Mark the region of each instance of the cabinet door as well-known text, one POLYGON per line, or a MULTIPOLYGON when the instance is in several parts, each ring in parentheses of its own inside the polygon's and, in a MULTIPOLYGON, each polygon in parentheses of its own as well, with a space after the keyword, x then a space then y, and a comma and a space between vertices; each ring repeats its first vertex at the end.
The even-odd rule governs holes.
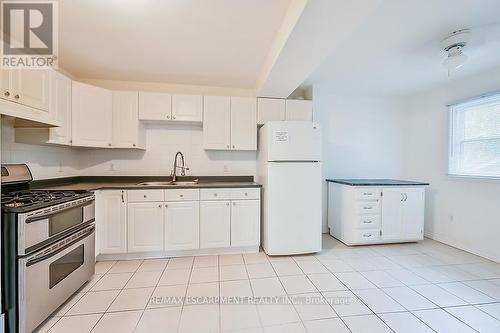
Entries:
POLYGON ((231 97, 231 149, 236 150, 257 150, 257 102, 255 98, 237 97, 231 97))
POLYGON ((424 220, 425 190, 422 188, 411 188, 403 190, 404 197, 403 204, 403 211, 402 218, 404 229, 404 237, 407 239, 423 239, 424 220))
POLYGON ((138 105, 138 92, 122 91, 113 91, 113 147, 124 148, 133 148, 138 146, 139 132, 138 105))
POLYGON ((128 253, 139 252, 159 251, 163 250, 164 242, 163 236, 164 237, 163 204, 160 202, 146 202, 142 203, 128 203, 128 212, 127 216, 128 220, 128 253))
POLYGON ((49 129, 50 137, 49 142, 66 145, 71 145, 72 141, 71 107, 72 101, 71 93, 72 89, 72 80, 59 72, 54 71, 51 76, 50 101, 50 107, 49 111, 52 118, 62 123, 62 126, 49 129))
POLYGON ((172 98, 170 94, 153 92, 139 92, 139 120, 170 120, 172 113, 172 98))
POLYGON ((402 222, 403 210, 403 195, 399 188, 391 189, 383 189, 383 194, 381 202, 381 229, 382 233, 381 238, 384 240, 395 240, 402 239, 404 231, 402 222))
POLYGON ((231 108, 230 110, 231 104, 230 97, 218 96, 205 96, 204 99, 203 126, 203 135, 204 149, 223 150, 230 149, 231 133, 230 128, 231 108))
POLYGON ((127 253, 127 220, 126 191, 122 190, 107 190, 105 191, 100 191, 96 196, 96 218, 97 230, 99 233, 100 253, 104 254, 121 253, 127 253))
POLYGON ((172 119, 178 121, 185 121, 202 122, 203 104, 203 97, 198 95, 172 95, 172 119))
POLYGON ((49 114, 49 91, 51 70, 47 69, 31 70, 23 69, 25 70, 13 70, 11 79, 12 86, 12 90, 11 94, 12 100, 21 104, 45 111, 48 118, 49 114))
POLYGON ((308 100, 286 100, 286 120, 293 121, 312 121, 313 110, 312 109, 312 101, 308 100))
POLYGON ((261 125, 268 121, 280 121, 285 120, 285 111, 286 107, 284 99, 262 98, 258 98, 258 124, 261 125))
POLYGON ((231 207, 231 247, 242 246, 256 246, 260 245, 260 200, 233 200, 231 207))
POLYGON ((72 81, 72 127, 73 145, 91 147, 112 147, 112 95, 111 91, 101 88, 78 82, 72 81))
POLYGON ((185 202, 167 202, 165 205, 165 250, 184 250, 199 249, 199 201, 187 201, 185 202))
POLYGON ((231 216, 230 207, 230 201, 200 201, 200 248, 211 248, 230 247, 230 220, 231 216))
POLYGON ((1 89, 0 94, 0 98, 10 100, 10 99, 12 95, 11 87, 12 89, 11 78, 11 70, 5 69, 1 69, 0 72, 0 85, 1 89))

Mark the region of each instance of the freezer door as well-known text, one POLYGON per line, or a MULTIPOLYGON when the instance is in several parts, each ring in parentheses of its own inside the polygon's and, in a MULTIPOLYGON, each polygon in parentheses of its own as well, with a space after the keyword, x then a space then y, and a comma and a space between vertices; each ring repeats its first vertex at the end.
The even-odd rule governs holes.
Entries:
POLYGON ((286 255, 317 252, 321 250, 322 227, 322 214, 321 163, 282 163, 268 163, 268 179, 264 189, 263 246, 268 255, 286 255))
POLYGON ((282 121, 278 122, 270 122, 266 123, 267 129, 268 161, 321 161, 321 130, 319 125, 315 123, 304 121, 282 121))

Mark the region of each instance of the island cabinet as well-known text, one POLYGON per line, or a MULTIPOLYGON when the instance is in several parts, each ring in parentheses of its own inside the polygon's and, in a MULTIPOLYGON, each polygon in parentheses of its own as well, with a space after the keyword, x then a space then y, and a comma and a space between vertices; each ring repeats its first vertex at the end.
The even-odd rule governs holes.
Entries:
POLYGON ((399 185, 390 185, 384 186, 384 182, 374 186, 355 186, 330 182, 328 186, 328 224, 331 235, 348 245, 357 245, 379 243, 412 242, 422 240, 424 236, 424 217, 425 183, 403 182, 399 185))
POLYGON ((260 188, 189 188, 185 189, 163 189, 101 190, 96 192, 96 214, 97 234, 99 247, 97 253, 104 258, 139 258, 207 254, 258 252, 260 244, 260 188))

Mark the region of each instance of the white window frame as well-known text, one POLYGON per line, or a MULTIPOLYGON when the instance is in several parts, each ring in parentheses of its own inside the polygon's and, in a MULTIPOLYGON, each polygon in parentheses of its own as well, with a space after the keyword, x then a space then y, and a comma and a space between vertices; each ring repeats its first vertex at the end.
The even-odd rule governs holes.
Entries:
MULTIPOLYGON (((500 180, 500 175, 491 175, 469 174, 459 172, 459 167, 453 164, 457 162, 453 157, 456 150, 454 138, 457 134, 455 130, 458 126, 455 126, 457 122, 464 122, 459 118, 464 115, 460 111, 466 108, 472 107, 490 102, 495 103, 500 103, 500 92, 496 92, 490 93, 477 97, 464 100, 448 105, 449 114, 448 147, 448 154, 447 175, 453 177, 489 180, 500 180)), ((460 142, 481 140, 498 139, 497 135, 493 137, 486 137, 479 139, 463 140, 460 142)))

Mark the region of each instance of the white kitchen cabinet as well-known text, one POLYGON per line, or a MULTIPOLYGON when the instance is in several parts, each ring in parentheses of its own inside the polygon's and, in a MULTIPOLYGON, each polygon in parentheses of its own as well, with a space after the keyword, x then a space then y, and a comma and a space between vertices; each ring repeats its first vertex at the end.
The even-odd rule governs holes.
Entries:
POLYGON ((349 245, 355 245, 379 243, 390 243, 423 240, 424 217, 425 185, 403 186, 399 185, 393 186, 372 186, 368 187, 347 185, 328 182, 328 224, 331 235, 349 245))
POLYGON ((74 81, 72 83, 72 133, 74 146, 93 147, 112 147, 113 135, 112 136, 113 126, 112 92, 106 89, 74 81))
POLYGON ((213 248, 230 247, 230 232, 231 212, 230 201, 226 200, 221 201, 200 201, 200 248, 213 248))
POLYGON ((281 121, 285 120, 286 114, 286 104, 285 99, 265 98, 257 98, 258 106, 258 122, 257 120, 258 125, 262 125, 269 121, 281 121))
POLYGON ((22 70, 12 70, 11 73, 12 76, 11 81, 11 96, 15 102, 41 110, 45 111, 48 117, 49 108, 50 88, 50 80, 51 70, 47 69, 32 70, 24 69, 22 70))
POLYGON ((286 115, 285 119, 289 121, 312 121, 313 114, 312 101, 310 100, 300 100, 286 99, 286 115))
POLYGON ((382 190, 383 196, 381 210, 382 208, 381 240, 394 241, 402 239, 420 239, 423 237, 424 211, 424 190, 420 188, 386 188, 382 190))
POLYGON ((155 92, 139 92, 139 120, 170 120, 172 113, 172 97, 170 94, 155 92))
POLYGON ((51 84, 50 89, 51 93, 50 98, 50 107, 49 112, 52 118, 56 119, 57 121, 61 122, 61 127, 49 128, 49 143, 68 145, 72 145, 72 131, 71 116, 72 98, 71 94, 72 90, 72 80, 59 72, 53 71, 51 77, 51 84))
POLYGON ((145 149, 145 131, 143 125, 139 122, 138 111, 138 92, 128 91, 113 91, 113 148, 140 148, 145 149))
POLYGON ((176 202, 166 202, 164 206, 165 235, 164 235, 166 251, 182 250, 191 250, 199 248, 199 201, 178 201, 176 202))
POLYGON ((204 101, 204 113, 203 128, 204 148, 208 150, 257 150, 256 102, 256 98, 215 96, 205 96, 204 101))
POLYGON ((164 215, 163 204, 160 202, 135 202, 133 203, 128 203, 128 252, 132 253, 139 252, 143 252, 162 251, 164 246, 164 222, 163 213, 164 215))
POLYGON ((241 97, 231 97, 231 118, 230 122, 231 134, 231 149, 236 150, 257 150, 257 102, 255 98, 241 97))
POLYGON ((233 200, 231 203, 231 247, 242 246, 260 246, 260 200, 233 200))
POLYGON ((95 201, 96 207, 96 218, 97 232, 99 235, 100 253, 103 254, 127 253, 127 207, 126 190, 103 190, 97 192, 95 201))
POLYGON ((204 99, 203 126, 203 137, 204 149, 223 150, 231 149, 231 130, 230 126, 231 120, 231 98, 226 96, 205 96, 204 99))
POLYGON ((178 121, 193 122, 202 122, 203 114, 203 96, 197 95, 172 95, 172 120, 178 121))

